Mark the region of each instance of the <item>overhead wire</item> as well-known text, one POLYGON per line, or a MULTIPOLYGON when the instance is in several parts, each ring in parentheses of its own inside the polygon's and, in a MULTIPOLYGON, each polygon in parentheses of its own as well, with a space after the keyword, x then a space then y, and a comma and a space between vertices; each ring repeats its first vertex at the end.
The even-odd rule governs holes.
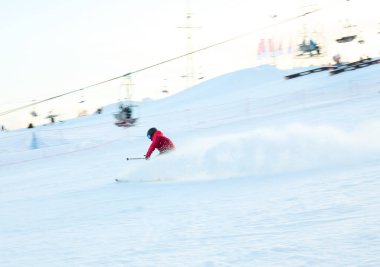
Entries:
POLYGON ((202 51, 207 50, 220 45, 231 42, 262 30, 266 29, 292 21, 311 14, 320 11, 320 9, 315 9, 315 10, 303 13, 304 14, 299 15, 268 25, 233 37, 192 51, 169 59, 129 72, 125 74, 112 78, 106 80, 91 84, 87 86, 77 89, 61 94, 38 101, 35 101, 32 103, 14 108, 6 111, 0 112, 0 116, 6 115, 26 108, 30 107, 62 97, 71 94, 93 87, 103 84, 125 77, 162 65, 179 59, 202 51))

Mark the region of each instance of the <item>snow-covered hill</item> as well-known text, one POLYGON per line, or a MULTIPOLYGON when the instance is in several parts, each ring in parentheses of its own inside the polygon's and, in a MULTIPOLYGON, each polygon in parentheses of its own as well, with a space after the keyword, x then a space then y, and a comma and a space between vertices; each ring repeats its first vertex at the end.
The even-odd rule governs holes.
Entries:
POLYGON ((333 76, 323 72, 287 81, 283 76, 300 70, 283 71, 263 66, 227 74, 162 100, 141 102, 136 110, 139 120, 137 127, 125 129, 114 126, 113 112, 117 109, 116 104, 105 108, 103 113, 53 125, 15 131, 0 134, 0 250, 1 266, 368 266, 378 266, 380 262, 380 193, 380 93, 379 65, 333 76), (151 127, 157 127, 173 140, 177 147, 176 153, 145 160, 126 161, 125 157, 142 157, 150 144, 145 132, 151 127), (114 178, 124 179, 129 183, 115 183, 114 178))

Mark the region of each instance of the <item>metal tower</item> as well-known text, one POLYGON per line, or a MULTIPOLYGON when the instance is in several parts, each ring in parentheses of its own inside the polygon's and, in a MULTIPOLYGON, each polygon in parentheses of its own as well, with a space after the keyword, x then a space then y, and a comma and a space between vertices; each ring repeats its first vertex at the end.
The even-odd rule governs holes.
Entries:
POLYGON ((182 77, 186 78, 186 86, 188 87, 192 86, 195 80, 194 69, 194 61, 192 51, 193 53, 193 43, 192 30, 202 28, 200 27, 196 27, 192 26, 192 15, 189 11, 186 14, 186 21, 185 26, 181 26, 177 28, 185 29, 186 31, 187 47, 186 68, 186 74, 182 77))

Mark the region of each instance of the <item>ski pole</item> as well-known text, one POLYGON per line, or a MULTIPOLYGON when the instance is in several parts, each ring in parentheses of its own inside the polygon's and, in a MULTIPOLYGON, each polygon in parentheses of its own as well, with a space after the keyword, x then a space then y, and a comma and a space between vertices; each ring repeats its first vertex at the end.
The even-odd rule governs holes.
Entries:
POLYGON ((128 158, 127 156, 126 160, 139 160, 144 159, 146 158, 132 157, 128 158))

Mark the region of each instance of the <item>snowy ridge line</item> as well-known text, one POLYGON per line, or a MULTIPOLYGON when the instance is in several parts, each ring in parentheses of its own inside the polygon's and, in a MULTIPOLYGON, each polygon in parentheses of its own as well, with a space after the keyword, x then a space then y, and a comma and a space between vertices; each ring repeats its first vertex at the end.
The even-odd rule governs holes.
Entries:
MULTIPOLYGON (((11 162, 5 163, 1 163, 0 161, 0 167, 14 165, 40 160, 68 154, 94 149, 107 145, 126 138, 125 135, 123 135, 119 137, 118 138, 107 141, 103 143, 92 146, 74 150, 70 151, 62 152, 55 154, 48 155, 44 155, 39 157, 20 161, 11 162)), ((35 149, 37 150, 32 150, 31 153, 35 152, 40 152, 48 149, 51 147, 44 147, 46 148, 35 149)), ((65 145, 60 145, 63 146, 74 145, 76 144, 63 144, 65 145)), ((22 152, 28 152, 26 151, 21 151, 22 154, 22 152)), ((20 153, 20 152, 16 152, 19 153, 20 153)))
MULTIPOLYGON (((247 95, 243 98, 226 102, 220 102, 216 104, 211 105, 195 106, 191 106, 184 109, 176 110, 168 112, 162 113, 147 114, 143 116, 139 116, 139 118, 143 118, 160 117, 166 115, 176 114, 181 113, 185 113, 187 112, 195 109, 200 112, 215 108, 229 106, 229 105, 238 106, 242 106, 240 105, 243 101, 245 103, 248 101, 252 102, 259 101, 264 98, 265 99, 278 98, 278 96, 258 96, 257 97, 256 92, 262 90, 264 90, 269 86, 266 84, 262 85, 256 86, 252 86, 251 90, 254 90, 249 94, 244 94, 247 95)), ((276 81, 272 83, 277 83, 277 81, 276 81)))
MULTIPOLYGON (((139 116, 140 119, 149 118, 177 115, 181 113, 191 115, 197 113, 202 114, 202 117, 204 117, 211 114, 204 112, 216 112, 229 113, 229 110, 235 110, 239 109, 241 110, 245 109, 252 113, 256 108, 259 104, 260 107, 262 101, 269 101, 268 105, 275 106, 279 104, 285 104, 289 101, 289 97, 284 99, 281 95, 272 96, 268 96, 262 97, 263 96, 256 97, 254 92, 248 95, 248 97, 228 102, 221 102, 217 104, 191 107, 188 107, 184 109, 162 113, 149 114, 141 116, 139 116), (218 110, 219 107, 224 107, 224 110, 218 110), (252 109, 252 111, 249 110, 252 109)), ((355 87, 366 86, 368 90, 370 85, 377 86, 378 83, 373 83, 369 84, 355 84, 355 87)), ((323 87, 313 91, 319 92, 317 90, 324 90, 323 87)), ((366 81, 363 79, 356 79, 355 81, 366 81)), ((304 91, 297 92, 303 96, 304 91)), ((256 90, 260 90, 260 88, 253 88, 256 90)), ((361 95, 363 93, 357 93, 361 95)))

